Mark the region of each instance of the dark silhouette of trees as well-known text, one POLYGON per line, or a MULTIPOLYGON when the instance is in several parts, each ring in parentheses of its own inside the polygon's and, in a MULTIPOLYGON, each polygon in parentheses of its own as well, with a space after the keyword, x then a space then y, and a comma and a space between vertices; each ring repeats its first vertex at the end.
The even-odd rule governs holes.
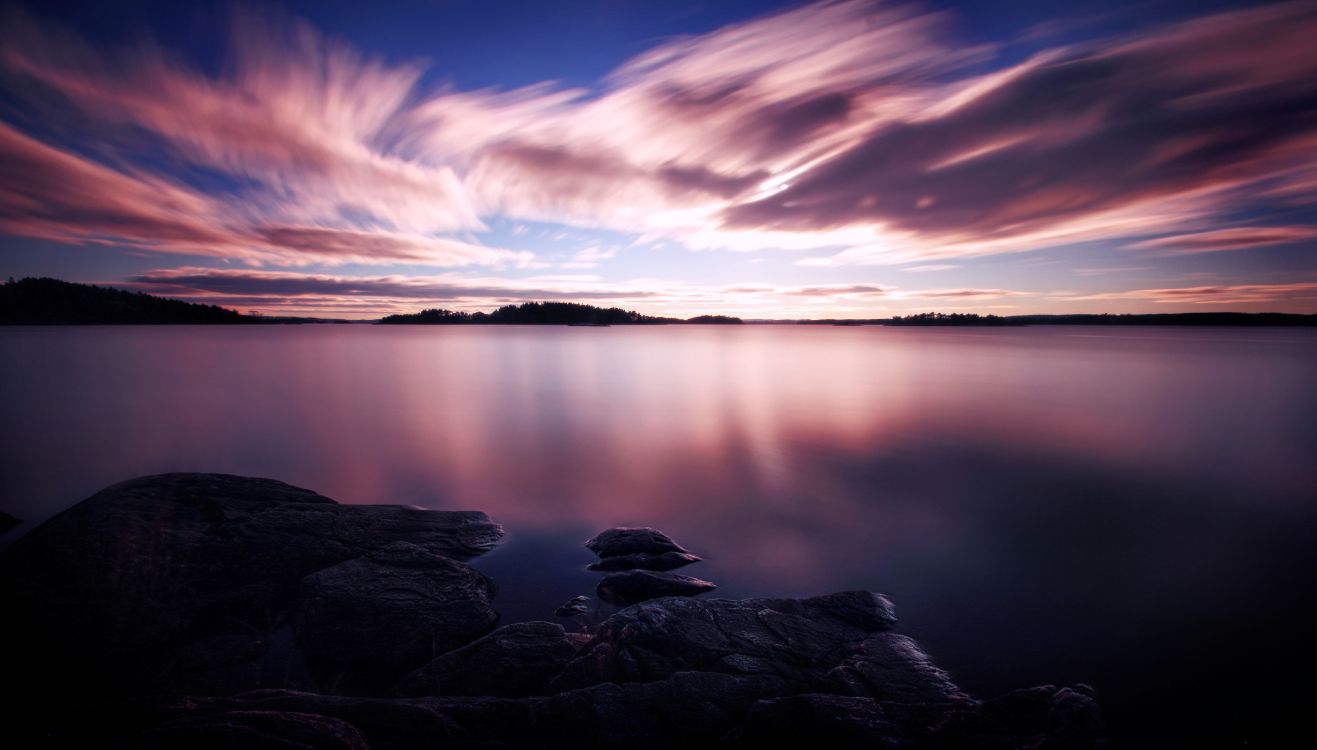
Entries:
POLYGON ((379 320, 383 324, 498 324, 543 325, 650 325, 682 322, 673 318, 648 316, 618 308, 602 308, 585 304, 565 302, 528 302, 517 305, 506 305, 490 313, 478 312, 473 313, 436 309, 428 309, 416 314, 391 315, 379 320))
POLYGON ((744 322, 741 318, 737 317, 722 315, 701 315, 684 320, 688 324, 720 324, 718 325, 729 324, 738 325, 744 322))
POLYGON ((994 315, 981 316, 975 313, 954 313, 948 314, 933 312, 903 316, 895 316, 886 324, 896 326, 999 326, 1024 325, 1024 323, 994 315))
POLYGON ((145 294, 45 278, 27 278, 16 281, 11 279, 0 287, 0 324, 22 325, 77 324, 229 324, 262 323, 268 320, 215 306, 190 303, 145 294))

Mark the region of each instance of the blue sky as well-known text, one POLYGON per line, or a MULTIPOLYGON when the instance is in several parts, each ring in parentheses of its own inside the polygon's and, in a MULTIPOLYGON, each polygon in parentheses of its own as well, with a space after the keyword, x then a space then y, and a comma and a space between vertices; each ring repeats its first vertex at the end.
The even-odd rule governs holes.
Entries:
POLYGON ((876 316, 928 310, 998 312, 1317 311, 1317 61, 1308 50, 1317 15, 1312 3, 933 3, 452 2, 396 3, 47 3, 9 8, 0 32, 0 263, 6 276, 56 276, 267 312, 363 317, 435 306, 478 310, 529 299, 572 299, 678 316, 721 311, 756 318, 876 316))

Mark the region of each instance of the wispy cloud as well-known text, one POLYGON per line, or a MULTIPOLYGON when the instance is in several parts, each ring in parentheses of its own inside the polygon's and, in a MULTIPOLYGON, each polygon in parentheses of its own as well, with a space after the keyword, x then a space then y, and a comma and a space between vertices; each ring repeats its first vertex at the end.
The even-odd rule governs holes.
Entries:
POLYGON ((1077 295, 1061 296, 1067 301, 1081 301, 1142 300, 1166 304, 1212 305, 1271 304, 1299 300, 1317 300, 1317 280, 1303 282, 1266 284, 1230 284, 1189 287, 1145 289, 1077 295))
MULTIPOLYGON (((530 253, 482 246, 471 239, 494 217, 612 230, 696 249, 815 251, 801 267, 910 264, 909 271, 946 270, 950 259, 1096 240, 1138 241, 1137 247, 1206 251, 1311 239, 1309 228, 1236 229, 1219 218, 1242 201, 1300 203, 1317 197, 1317 60, 1309 48, 1317 29, 1317 5, 1299 2, 1267 5, 1139 31, 1122 38, 1046 50, 1030 59, 991 70, 994 48, 957 42, 947 15, 908 6, 855 1, 819 3, 657 45, 620 66, 591 89, 565 89, 549 82, 512 91, 428 88, 423 65, 375 58, 293 19, 237 12, 226 63, 214 72, 145 44, 118 50, 99 49, 49 24, 11 13, 1 25, 0 70, 6 89, 26 105, 23 131, 0 123, 0 231, 71 242, 115 244, 262 264, 408 263, 441 266, 534 266, 530 253), (220 188, 189 183, 188 169, 219 176, 220 188)), ((567 268, 591 268, 605 256, 566 260, 567 268)))
POLYGON ((832 308, 854 310, 867 317, 935 300, 943 303, 969 299, 980 303, 996 298, 1021 296, 1028 293, 997 289, 907 289, 883 284, 784 285, 765 283, 715 284, 645 278, 617 282, 586 274, 544 275, 515 279, 447 273, 425 276, 404 275, 358 276, 249 269, 180 268, 154 270, 110 285, 209 303, 284 312, 320 312, 345 309, 360 317, 439 306, 466 309, 486 309, 502 304, 539 300, 570 300, 609 305, 622 304, 661 314, 688 315, 713 311, 761 317, 816 317, 832 308))
POLYGON ((1180 234, 1135 242, 1127 247, 1138 249, 1164 249, 1181 254, 1241 250, 1267 246, 1292 244, 1317 240, 1317 226, 1255 226, 1228 228, 1196 233, 1180 234))

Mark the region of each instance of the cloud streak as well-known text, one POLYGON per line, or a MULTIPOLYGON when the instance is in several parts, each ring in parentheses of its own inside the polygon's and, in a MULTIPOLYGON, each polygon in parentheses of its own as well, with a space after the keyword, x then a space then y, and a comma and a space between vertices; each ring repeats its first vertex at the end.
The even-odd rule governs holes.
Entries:
MULTIPOLYGON (((1309 49, 1317 30, 1317 6, 1303 2, 1272 4, 1139 31, 1125 37, 1054 47, 1021 62, 994 65, 995 48, 957 42, 948 16, 914 6, 854 1, 818 3, 660 44, 622 64, 589 89, 565 89, 549 82, 512 91, 430 88, 423 63, 389 63, 288 17, 235 13, 226 62, 216 73, 146 44, 115 50, 98 48, 44 21, 11 13, 0 32, 0 77, 24 109, 23 125, 0 122, 0 231, 38 238, 220 258, 258 266, 418 264, 440 267, 543 267, 530 252, 484 246, 475 239, 499 218, 620 231, 639 241, 668 241, 696 250, 813 251, 797 262, 804 268, 907 264, 910 271, 955 270, 952 259, 1094 241, 1179 254, 1317 241, 1310 225, 1238 228, 1237 208, 1309 205, 1317 196, 1317 59, 1309 49)), ((811 285, 768 293, 795 299, 914 298, 882 284, 811 285)), ((924 291, 920 300, 988 299, 1014 293, 986 286, 924 291)), ((560 267, 588 270, 611 256, 587 245, 560 267)), ((408 300, 406 283, 384 297, 408 300)))

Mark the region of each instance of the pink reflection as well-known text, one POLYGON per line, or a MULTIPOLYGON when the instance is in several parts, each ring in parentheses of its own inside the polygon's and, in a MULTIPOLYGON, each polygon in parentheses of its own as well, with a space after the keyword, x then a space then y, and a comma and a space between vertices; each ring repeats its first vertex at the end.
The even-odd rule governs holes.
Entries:
POLYGON ((879 586, 889 565, 971 542, 981 534, 973 513, 949 512, 943 499, 972 502, 977 480, 960 463, 994 452, 1019 456, 1031 470, 1077 459, 1115 470, 1208 473, 1287 494, 1315 478, 1303 458, 1302 421, 1289 404, 1312 366, 1293 354, 1315 345, 1308 332, 1204 332, 1169 330, 1058 329, 1014 331, 916 331, 875 328, 791 327, 582 329, 307 327, 261 329, 112 329, 10 334, 10 350, 25 366, 7 369, 7 392, 24 394, 4 406, 7 443, 16 447, 6 460, 20 515, 39 518, 117 480, 147 472, 208 470, 276 477, 347 502, 402 502, 434 507, 483 509, 517 535, 596 530, 616 524, 657 524, 707 556, 727 580, 802 592, 848 585, 879 586), (1232 366, 1242 351, 1253 357, 1248 367, 1232 366), (1269 387, 1239 399, 1256 382, 1269 387), (910 469, 945 453, 930 468, 910 469))

